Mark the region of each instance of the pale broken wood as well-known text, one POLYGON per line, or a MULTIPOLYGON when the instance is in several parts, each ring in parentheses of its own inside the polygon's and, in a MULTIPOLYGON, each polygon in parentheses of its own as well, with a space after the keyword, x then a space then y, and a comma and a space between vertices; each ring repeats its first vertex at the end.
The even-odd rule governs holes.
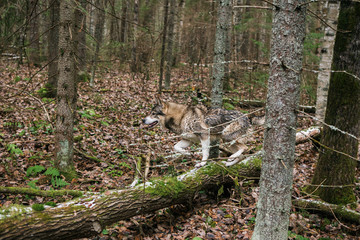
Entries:
POLYGON ((296 144, 300 144, 308 141, 319 136, 321 132, 321 128, 317 126, 314 126, 307 129, 300 131, 296 133, 296 144))

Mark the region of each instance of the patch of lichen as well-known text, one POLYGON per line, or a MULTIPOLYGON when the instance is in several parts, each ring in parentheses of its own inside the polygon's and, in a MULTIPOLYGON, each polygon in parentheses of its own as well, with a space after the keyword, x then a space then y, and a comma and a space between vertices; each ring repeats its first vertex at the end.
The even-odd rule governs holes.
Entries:
POLYGON ((0 215, 2 215, 4 219, 11 217, 14 217, 22 214, 27 212, 26 207, 22 205, 16 204, 12 204, 6 207, 1 207, 0 210, 0 215))

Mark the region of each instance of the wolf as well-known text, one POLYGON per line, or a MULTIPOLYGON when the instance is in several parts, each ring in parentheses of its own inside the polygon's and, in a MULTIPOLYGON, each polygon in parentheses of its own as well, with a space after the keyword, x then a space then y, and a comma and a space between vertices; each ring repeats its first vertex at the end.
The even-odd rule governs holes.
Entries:
POLYGON ((231 166, 239 162, 241 154, 249 148, 245 144, 245 140, 243 136, 247 133, 250 127, 250 122, 247 116, 240 112, 231 110, 227 110, 219 108, 213 109, 209 109, 202 105, 198 106, 192 106, 171 102, 164 102, 160 99, 156 97, 156 103, 152 109, 150 115, 146 117, 142 120, 143 124, 151 128, 159 124, 165 128, 176 134, 181 135, 182 140, 174 145, 174 150, 182 154, 191 154, 185 149, 195 143, 201 143, 202 153, 202 161, 194 166, 198 168, 205 165, 209 157, 210 143, 214 140, 222 141, 229 144, 227 148, 233 154, 223 163, 227 166, 231 166))

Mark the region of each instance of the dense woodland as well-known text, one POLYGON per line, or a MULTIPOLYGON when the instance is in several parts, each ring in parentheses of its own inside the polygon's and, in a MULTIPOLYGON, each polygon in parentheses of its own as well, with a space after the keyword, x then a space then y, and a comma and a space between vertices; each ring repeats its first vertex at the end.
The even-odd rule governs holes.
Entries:
POLYGON ((0 167, 0 239, 299 239, 360 239, 360 12, 359 1, 253 0, 221 0, 217 1, 177 0, 1 0, 0 6, 0 167), (240 111, 251 119, 265 117, 265 123, 252 126, 246 137, 247 149, 238 164, 227 168, 222 162, 232 153, 218 141, 211 142, 211 158, 204 167, 194 167, 202 158, 201 144, 190 146, 191 155, 180 155, 172 148, 182 137, 161 127, 149 128, 141 124, 158 99, 187 105, 240 111))

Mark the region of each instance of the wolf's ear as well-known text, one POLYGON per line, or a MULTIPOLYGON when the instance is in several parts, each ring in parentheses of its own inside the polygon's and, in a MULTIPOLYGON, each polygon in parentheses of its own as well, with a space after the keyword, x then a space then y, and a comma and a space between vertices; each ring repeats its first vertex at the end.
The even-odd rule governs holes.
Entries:
POLYGON ((163 104, 161 105, 163 110, 163 112, 167 112, 167 110, 169 106, 169 105, 166 101, 165 103, 161 103, 163 104))
POLYGON ((157 95, 155 96, 156 104, 162 106, 163 105, 161 99, 160 100, 160 95, 157 95))

